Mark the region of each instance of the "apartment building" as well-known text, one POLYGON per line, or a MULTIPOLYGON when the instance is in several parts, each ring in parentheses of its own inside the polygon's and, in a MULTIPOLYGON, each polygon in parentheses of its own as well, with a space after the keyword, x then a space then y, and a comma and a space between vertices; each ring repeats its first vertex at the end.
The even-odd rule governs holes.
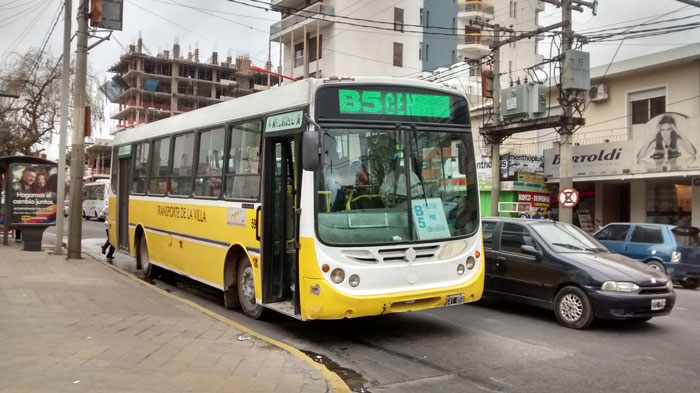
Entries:
MULTIPOLYGON (((108 71, 117 74, 104 88, 106 95, 115 106, 111 113, 111 119, 116 121, 111 132, 158 120, 189 111, 201 108, 267 88, 268 77, 265 73, 254 70, 248 57, 239 55, 235 60, 229 55, 224 61, 219 61, 218 53, 214 52, 207 60, 200 60, 199 49, 181 56, 179 44, 173 45, 172 51, 166 50, 154 55, 145 52, 142 39, 135 45, 130 45, 128 52, 121 55, 119 59, 108 71)), ((276 84, 278 79, 273 75, 271 83, 276 84)))
MULTIPOLYGON (((476 18, 489 22, 512 26, 517 30, 529 30, 538 27, 538 15, 544 8, 542 1, 530 0, 459 1, 453 0, 409 0, 386 2, 370 0, 331 0, 321 1, 299 0, 271 0, 271 7, 282 13, 282 19, 270 27, 270 41, 282 44, 281 59, 284 75, 297 78, 332 76, 381 76, 414 77, 462 62, 475 64, 490 51, 489 45, 492 41, 492 31, 469 25, 476 18)), ((533 38, 509 46, 502 51, 502 62, 509 72, 504 81, 526 75, 520 69, 540 62, 543 58, 535 52, 537 38, 533 38)))

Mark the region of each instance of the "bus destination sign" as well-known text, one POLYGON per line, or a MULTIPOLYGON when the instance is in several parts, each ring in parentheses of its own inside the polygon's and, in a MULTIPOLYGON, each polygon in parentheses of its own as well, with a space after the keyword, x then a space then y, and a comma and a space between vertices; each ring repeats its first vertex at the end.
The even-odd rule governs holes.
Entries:
POLYGON ((341 114, 362 114, 408 116, 413 117, 447 118, 451 117, 451 108, 450 97, 446 95, 436 95, 407 92, 349 89, 338 89, 338 96, 339 110, 341 114))

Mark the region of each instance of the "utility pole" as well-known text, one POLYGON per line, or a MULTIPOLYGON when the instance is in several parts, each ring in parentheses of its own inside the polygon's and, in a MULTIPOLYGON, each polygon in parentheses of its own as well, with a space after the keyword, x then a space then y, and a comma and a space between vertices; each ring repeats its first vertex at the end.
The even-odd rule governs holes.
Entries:
POLYGON ((79 0, 77 19, 78 26, 77 35, 74 98, 73 125, 71 155, 70 214, 68 248, 68 259, 81 259, 82 218, 82 190, 84 158, 85 113, 87 57, 88 29, 88 0, 79 0))
MULTIPOLYGON (((500 153, 501 139, 495 138, 490 141, 491 153, 491 194, 490 192, 491 204, 490 209, 491 216, 499 216, 498 206, 500 198, 500 153)), ((491 123, 495 126, 500 125, 500 45, 493 49, 494 62, 493 63, 493 81, 492 85, 493 89, 492 95, 493 109, 493 113, 494 117, 491 123)), ((496 23, 493 27, 494 31, 494 44, 498 43, 500 38, 500 25, 496 23)))
POLYGON ((65 171, 66 149, 68 109, 69 103, 70 73, 70 53, 71 31, 72 0, 65 0, 64 11, 63 57, 62 63, 61 82, 61 101, 60 116, 58 168, 57 179, 57 205, 55 254, 61 255, 63 251, 63 236, 64 216, 65 194, 65 171))
MULTIPOLYGON (((571 117, 573 113, 573 108, 568 96, 569 92, 561 90, 562 97, 559 100, 563 110, 563 120, 561 125, 559 149, 560 161, 559 191, 573 186, 573 126, 571 121, 571 117)), ((566 55, 572 47, 573 41, 572 12, 572 0, 561 0, 562 14, 562 47, 562 53, 566 55)), ((559 209, 559 221, 566 223, 573 223, 573 209, 560 204, 559 209)))

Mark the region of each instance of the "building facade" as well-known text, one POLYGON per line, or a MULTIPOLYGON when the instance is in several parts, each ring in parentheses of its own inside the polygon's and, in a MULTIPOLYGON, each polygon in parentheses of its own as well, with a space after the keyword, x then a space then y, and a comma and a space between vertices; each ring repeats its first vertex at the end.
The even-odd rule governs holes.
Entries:
MULTIPOLYGON (((230 55, 221 63, 215 51, 207 61, 201 61, 198 48, 184 56, 180 52, 179 44, 174 45, 172 51, 166 50, 155 55, 145 53, 141 38, 136 45, 130 45, 129 49, 108 71, 117 75, 102 88, 114 106, 110 117, 117 122, 112 129, 112 133, 144 123, 155 121, 192 110, 201 108, 267 88, 268 78, 266 74, 251 69, 251 63, 248 57, 240 56, 234 60, 230 55)), ((277 83, 277 77, 273 77, 272 85, 277 83)))
MULTIPOLYGON (((538 24, 538 15, 544 8, 543 2, 534 0, 496 0, 492 2, 444 0, 404 0, 389 3, 371 0, 329 0, 325 1, 295 0, 271 0, 271 7, 282 13, 282 19, 270 27, 270 41, 282 44, 280 62, 283 66, 283 74, 295 78, 333 76, 382 76, 415 77, 425 72, 431 72, 460 63, 476 64, 490 52, 490 47, 493 31, 469 25, 475 19, 512 26, 517 30, 535 29, 538 24)), ((517 78, 517 70, 541 62, 541 56, 536 53, 537 38, 511 45, 503 52, 502 61, 511 72, 504 76, 504 81, 517 78)), ((469 68, 460 71, 469 74, 469 68)))

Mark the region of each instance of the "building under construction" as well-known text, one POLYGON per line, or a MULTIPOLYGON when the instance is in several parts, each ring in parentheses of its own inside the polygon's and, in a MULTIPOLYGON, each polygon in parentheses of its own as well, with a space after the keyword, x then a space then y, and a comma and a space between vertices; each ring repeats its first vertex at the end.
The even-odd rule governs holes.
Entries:
MULTIPOLYGON (((223 62, 219 62, 218 54, 214 51, 210 58, 201 62, 198 48, 182 57, 179 44, 174 44, 172 51, 166 50, 154 56, 144 52, 145 47, 140 37, 136 45, 130 45, 127 53, 120 56, 119 61, 107 71, 118 74, 104 88, 106 94, 112 103, 117 104, 113 110, 111 118, 117 122, 112 132, 161 119, 253 93, 277 84, 277 77, 251 68, 250 58, 243 56, 237 56, 234 61, 230 55, 223 62)), ((269 63, 266 68, 270 69, 269 63)))

